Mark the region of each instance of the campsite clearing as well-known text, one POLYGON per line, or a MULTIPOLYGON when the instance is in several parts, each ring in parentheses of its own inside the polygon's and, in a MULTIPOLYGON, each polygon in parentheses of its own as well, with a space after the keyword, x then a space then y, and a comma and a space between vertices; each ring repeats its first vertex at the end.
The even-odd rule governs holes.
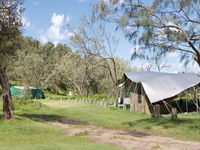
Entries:
POLYGON ((27 149, 36 150, 36 149, 43 150, 64 150, 62 149, 77 150, 79 149, 84 150, 100 150, 104 149, 109 150, 136 149, 152 150, 157 149, 193 149, 197 150, 200 146, 199 139, 200 139, 199 128, 200 121, 198 114, 179 115, 179 119, 175 121, 169 120, 170 116, 166 116, 155 120, 148 115, 122 110, 111 109, 99 106, 88 104, 74 103, 70 103, 63 101, 49 101, 45 100, 43 101, 38 101, 27 103, 15 104, 15 111, 17 116, 15 119, 8 121, 0 121, 1 128, 0 129, 0 142, 1 150, 6 150, 10 149, 19 150, 27 149), (190 141, 199 141, 197 142, 188 142, 175 139, 168 137, 163 137, 164 134, 173 137, 190 141), (41 108, 38 107, 38 102, 43 104, 41 108))
POLYGON ((141 113, 131 112, 130 111, 113 108, 108 108, 100 106, 90 104, 76 103, 70 103, 63 101, 44 101, 43 103, 52 108, 51 113, 55 115, 58 114, 62 116, 66 116, 68 118, 73 120, 77 120, 110 129, 116 129, 129 131, 133 131, 144 132, 149 134, 153 134, 172 137, 178 139, 184 140, 195 141, 200 142, 200 115, 196 113, 179 114, 177 120, 171 120, 171 115, 164 115, 160 118, 153 118, 149 115, 141 113))
POLYGON ((78 136, 87 137, 89 138, 96 143, 110 145, 108 146, 137 150, 149 150, 153 149, 172 150, 200 150, 200 143, 196 142, 189 142, 178 140, 171 138, 167 137, 163 137, 156 135, 149 134, 141 132, 127 131, 119 130, 107 129, 100 127, 87 124, 75 124, 77 125, 55 122, 51 125, 62 128, 66 130, 66 135, 71 136, 78 136))

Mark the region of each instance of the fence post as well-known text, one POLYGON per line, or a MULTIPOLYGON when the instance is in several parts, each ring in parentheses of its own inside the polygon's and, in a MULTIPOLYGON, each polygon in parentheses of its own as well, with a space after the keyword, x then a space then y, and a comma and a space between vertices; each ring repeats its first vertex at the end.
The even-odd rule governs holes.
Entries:
POLYGON ((177 119, 177 109, 176 108, 172 108, 172 119, 177 119))
POLYGON ((135 111, 134 104, 130 104, 130 111, 134 112, 135 111))
POLYGON ((154 112, 153 116, 156 118, 161 116, 160 111, 160 105, 155 105, 153 108, 154 112))
POLYGON ((127 108, 127 104, 123 104, 123 109, 126 110, 127 108))

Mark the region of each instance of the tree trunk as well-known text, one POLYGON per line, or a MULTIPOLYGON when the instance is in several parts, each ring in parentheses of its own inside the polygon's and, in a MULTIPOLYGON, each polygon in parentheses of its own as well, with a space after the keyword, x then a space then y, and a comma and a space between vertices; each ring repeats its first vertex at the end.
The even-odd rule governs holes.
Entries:
POLYGON ((13 113, 12 104, 12 100, 11 95, 10 88, 7 76, 6 77, 5 67, 0 66, 0 82, 2 89, 2 95, 3 105, 3 109, 4 119, 6 120, 10 119, 14 117, 13 113))
POLYGON ((198 64, 200 67, 200 54, 198 53, 195 57, 194 55, 194 59, 198 64))

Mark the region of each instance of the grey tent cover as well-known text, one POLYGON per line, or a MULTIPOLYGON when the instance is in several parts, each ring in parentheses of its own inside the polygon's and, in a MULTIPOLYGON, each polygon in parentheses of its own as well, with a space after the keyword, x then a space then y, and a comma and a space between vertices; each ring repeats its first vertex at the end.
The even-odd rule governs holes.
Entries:
POLYGON ((200 77, 195 74, 191 73, 181 74, 169 73, 165 73, 146 71, 148 72, 129 72, 125 73, 125 76, 132 81, 136 83, 141 83, 145 91, 145 92, 151 103, 157 102, 174 96, 187 89, 196 85, 200 83, 200 77))

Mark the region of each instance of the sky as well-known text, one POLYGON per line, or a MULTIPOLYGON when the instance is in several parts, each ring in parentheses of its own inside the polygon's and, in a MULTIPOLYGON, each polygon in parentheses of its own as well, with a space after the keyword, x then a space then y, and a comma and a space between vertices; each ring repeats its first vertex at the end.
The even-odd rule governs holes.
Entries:
MULTIPOLYGON (((91 7, 94 3, 98 2, 98 0, 25 0, 23 6, 25 9, 23 20, 24 24, 24 30, 23 32, 24 36, 32 37, 40 41, 41 43, 52 42, 55 44, 61 43, 66 44, 69 38, 72 34, 65 26, 67 24, 74 26, 78 25, 81 17, 86 16, 90 13, 91 7)), ((114 55, 130 62, 132 67, 141 67, 145 70, 151 63, 139 60, 134 60, 130 61, 131 55, 132 51, 139 46, 132 45, 124 36, 122 32, 116 32, 115 34, 119 41, 118 47, 114 55)), ((162 63, 168 66, 161 71, 166 72, 170 72, 175 73, 185 71, 190 71, 199 72, 199 66, 195 63, 189 65, 186 69, 182 63, 179 63, 179 58, 177 53, 170 53, 162 63)), ((158 71, 154 66, 151 71, 158 71)), ((119 0, 122 2, 124 0, 119 0)))

